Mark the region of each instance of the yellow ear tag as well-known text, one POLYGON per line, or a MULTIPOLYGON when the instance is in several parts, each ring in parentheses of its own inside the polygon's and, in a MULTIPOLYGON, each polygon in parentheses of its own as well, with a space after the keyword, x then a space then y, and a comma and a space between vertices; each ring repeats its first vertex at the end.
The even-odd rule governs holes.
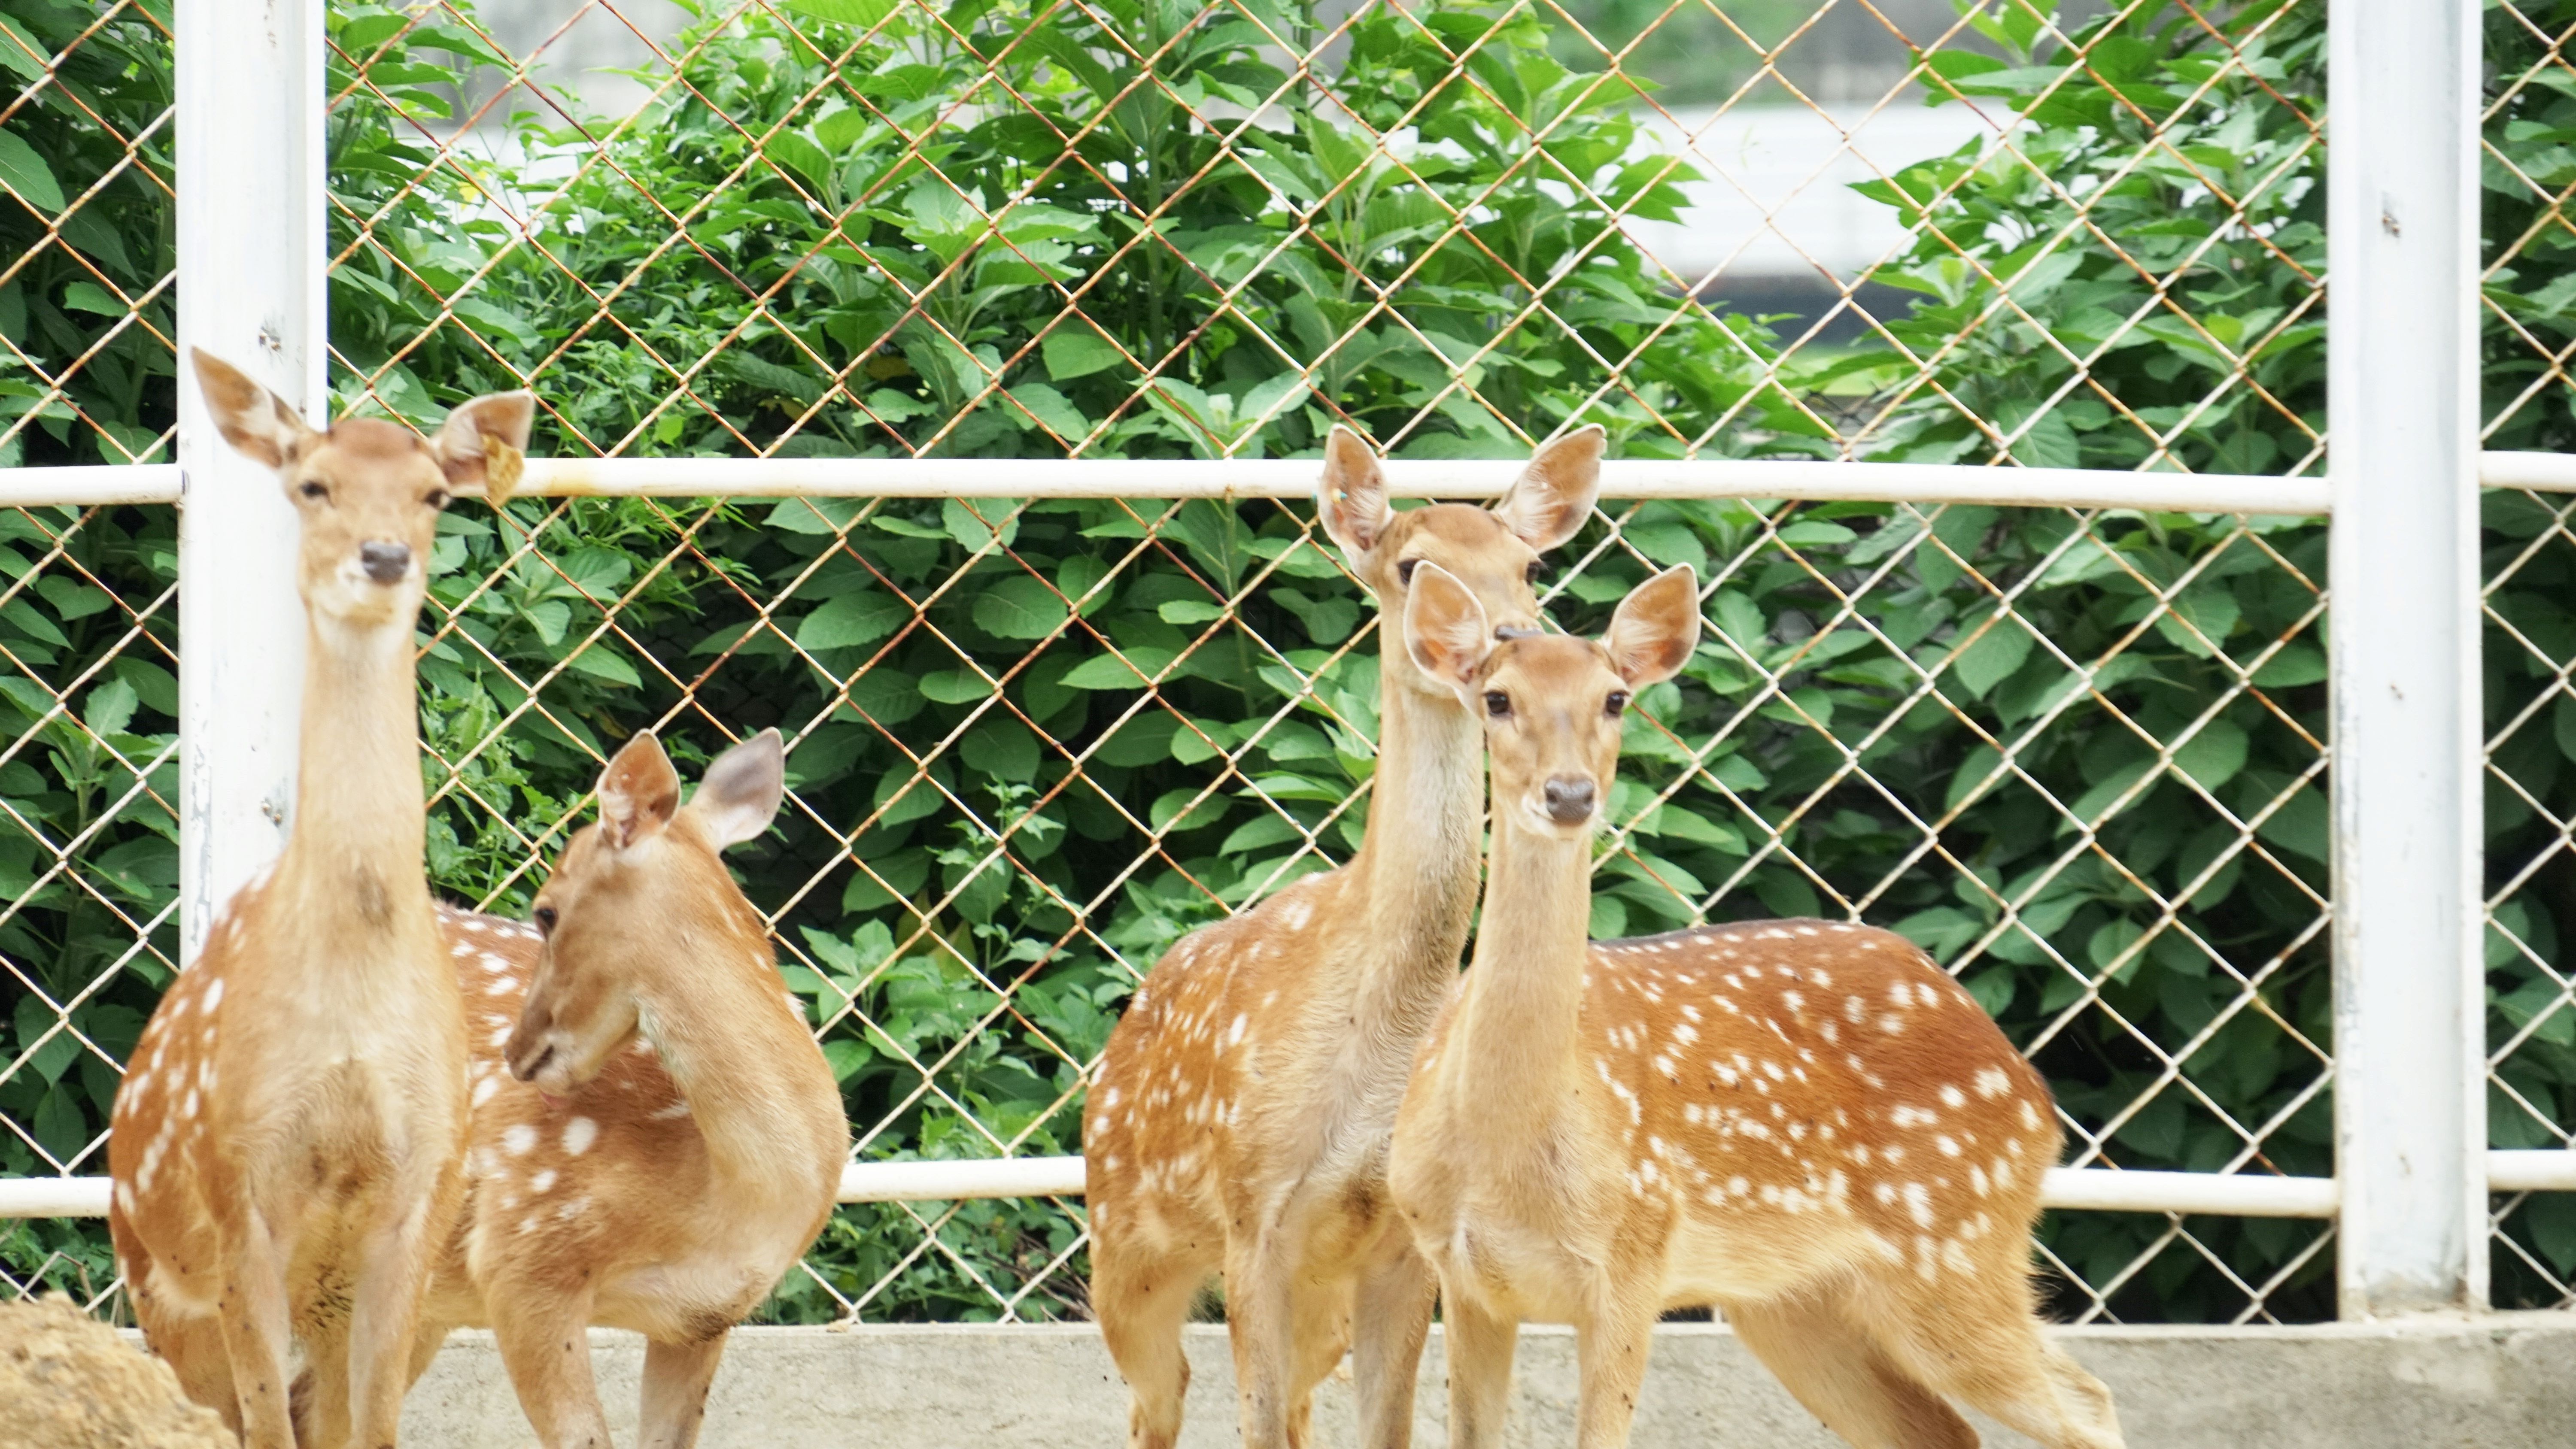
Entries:
POLYGON ((524 469, 524 454, 516 447, 501 439, 486 437, 484 452, 485 480, 484 495, 488 503, 497 508, 508 501, 520 483, 524 469))

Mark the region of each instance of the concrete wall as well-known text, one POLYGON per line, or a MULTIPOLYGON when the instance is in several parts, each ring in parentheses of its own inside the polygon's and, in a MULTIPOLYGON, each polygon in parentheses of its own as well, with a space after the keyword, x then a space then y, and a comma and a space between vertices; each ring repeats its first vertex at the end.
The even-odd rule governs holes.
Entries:
MULTIPOLYGON (((2131 1444, 2143 1449, 2508 1449, 2576 1442, 2576 1314, 2515 1314, 2408 1326, 2275 1329, 2116 1329, 2067 1331, 2063 1341, 2116 1392, 2131 1444)), ((1095 1332, 1084 1327, 863 1327, 849 1330, 751 1329, 736 1332, 711 1400, 704 1449, 783 1449, 847 1445, 886 1449, 1027 1449, 1123 1445, 1126 1397, 1095 1332)), ((1632 1442, 1642 1449, 1825 1449, 1835 1444, 1720 1327, 1673 1325, 1660 1331, 1632 1442)), ((403 1428, 409 1449, 513 1449, 536 1442, 513 1398, 488 1335, 460 1333, 411 1397, 403 1428)), ((1515 1445, 1571 1445, 1576 1401, 1572 1337, 1562 1329, 1530 1328, 1523 1335, 1510 1440, 1515 1445)), ((1183 1443, 1189 1449, 1236 1445, 1229 1359, 1221 1328, 1191 1329, 1194 1376, 1183 1443)), ((640 1340, 603 1333, 594 1340, 602 1392, 622 1443, 632 1443, 640 1340)), ((1437 1334, 1423 1369, 1416 1442, 1432 1449, 1446 1441, 1437 1334)), ((1353 1442, 1349 1386, 1328 1381, 1317 1406, 1318 1449, 1353 1442)), ((2027 1441, 1994 1431, 1988 1442, 2019 1447, 2027 1441)))

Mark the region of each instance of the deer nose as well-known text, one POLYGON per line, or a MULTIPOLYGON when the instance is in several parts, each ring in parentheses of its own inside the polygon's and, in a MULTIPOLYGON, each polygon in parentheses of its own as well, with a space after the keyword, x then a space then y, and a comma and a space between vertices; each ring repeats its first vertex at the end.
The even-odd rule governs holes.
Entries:
POLYGON ((362 565, 369 578, 379 584, 389 585, 399 580, 407 571, 412 555, 410 548, 404 543, 371 541, 362 544, 359 552, 362 565))
POLYGON ((1559 823, 1576 824, 1588 819, 1593 811, 1597 792, 1593 782, 1587 778, 1558 776, 1545 781, 1543 793, 1549 815, 1559 823))

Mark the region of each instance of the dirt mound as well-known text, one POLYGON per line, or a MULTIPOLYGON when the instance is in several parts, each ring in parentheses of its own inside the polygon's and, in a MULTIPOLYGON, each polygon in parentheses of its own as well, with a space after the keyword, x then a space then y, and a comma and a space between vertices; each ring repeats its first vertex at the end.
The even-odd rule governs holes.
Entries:
POLYGON ((79 1312, 69 1298, 56 1294, 35 1302, 0 1302, 0 1438, 12 1449, 233 1449, 238 1444, 213 1411, 187 1401, 171 1368, 121 1339, 113 1330, 79 1312))

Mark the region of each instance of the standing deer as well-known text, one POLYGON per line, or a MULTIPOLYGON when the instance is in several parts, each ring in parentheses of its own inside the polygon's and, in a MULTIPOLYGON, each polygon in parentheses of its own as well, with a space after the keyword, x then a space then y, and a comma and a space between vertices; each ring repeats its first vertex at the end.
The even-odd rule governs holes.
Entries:
POLYGON ((297 794, 291 832, 273 870, 238 891, 145 1028, 113 1107, 111 1237, 140 1325, 192 1398, 217 1410, 253 1449, 293 1449, 290 1348, 300 1345, 313 1387, 307 1444, 393 1445, 421 1294, 460 1197, 458 1163, 467 1117, 463 1008, 426 884, 413 636, 438 515, 452 495, 506 492, 534 405, 524 391, 466 402, 430 440, 388 421, 346 418, 317 433, 289 405, 226 364, 196 351, 193 367, 224 439, 277 471, 301 519, 297 585, 309 617, 297 794))
POLYGON ((1888 932, 1819 921, 1758 922, 1601 943, 1587 942, 1591 838, 1614 778, 1623 712, 1633 692, 1678 671, 1698 639, 1696 582, 1686 566, 1654 577, 1622 601, 1602 642, 1550 636, 1493 642, 1474 592, 1425 568, 1408 604, 1405 632, 1417 666, 1481 714, 1492 760, 1491 861, 1473 962, 1422 1049, 1394 1131, 1389 1189, 1421 1252, 1436 1265, 1447 1335, 1453 1446, 1499 1444, 1518 1321, 1569 1322, 1577 1328, 1582 1449, 1624 1445, 1660 1311, 1713 1305, 1804 1405, 1855 1446, 1957 1449, 1978 1437, 1944 1397, 1957 1397, 2054 1449, 2117 1449, 2123 1442, 2107 1390, 2041 1336, 2029 1271, 2040 1184, 2061 1147, 2047 1087, 1972 999, 1908 941, 1888 932))
POLYGON ((592 1375, 586 1326, 599 1323, 645 1334, 640 1444, 647 1449, 689 1449, 729 1330, 759 1304, 810 1244, 831 1212, 850 1140, 837 1083, 776 968, 763 921, 722 864, 721 850, 765 832, 783 799, 783 753, 773 729, 720 754, 685 808, 677 774, 652 733, 635 735, 610 762, 599 781, 600 820, 572 837, 532 910, 537 927, 452 911, 443 919, 468 1009, 473 1058, 466 1203, 433 1278, 415 1370, 424 1369, 452 1327, 489 1325, 521 1404, 548 1449, 607 1449, 611 1443, 592 1375))
MULTIPOLYGON (((1455 694, 1398 648, 1381 649, 1380 740, 1365 838, 1350 860, 1175 943, 1136 992, 1109 1040, 1084 1111, 1092 1253, 1092 1304, 1112 1356, 1131 1388, 1132 1449, 1170 1449, 1179 1430, 1187 1375, 1181 1328, 1211 1273, 1222 1271, 1246 1449, 1281 1449, 1304 1442, 1312 1387, 1352 1348, 1366 1445, 1398 1449, 1409 1439, 1415 1371, 1430 1316, 1431 1276, 1385 1208, 1384 1149, 1414 1050, 1455 975, 1475 902, 1483 767, 1476 723, 1455 694)), ((1394 513, 1375 457, 1354 433, 1331 434, 1317 503, 1321 523, 1384 609, 1401 610, 1418 571, 1436 568, 1463 582, 1507 632, 1534 632, 1539 555, 1571 539, 1591 511, 1605 434, 1590 427, 1540 448, 1495 511, 1453 503, 1394 513)))

